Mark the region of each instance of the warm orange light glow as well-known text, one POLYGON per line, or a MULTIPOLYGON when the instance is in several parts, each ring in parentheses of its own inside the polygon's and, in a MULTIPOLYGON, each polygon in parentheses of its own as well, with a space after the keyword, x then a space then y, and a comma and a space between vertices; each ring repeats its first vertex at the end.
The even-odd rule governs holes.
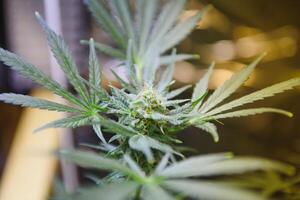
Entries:
POLYGON ((236 50, 235 46, 233 42, 228 40, 223 40, 216 42, 212 47, 212 55, 213 55, 211 59, 217 61, 226 61, 234 59, 236 55, 236 50))
POLYGON ((211 28, 223 33, 224 33, 228 32, 231 27, 231 23, 227 17, 222 13, 213 7, 211 7, 203 18, 199 23, 197 27, 199 29, 206 29, 211 28))
POLYGON ((193 79, 197 78, 194 76, 197 74, 196 70, 193 65, 187 62, 179 62, 176 66, 174 74, 174 78, 179 81, 183 83, 192 83, 196 80, 193 79))
POLYGON ((227 80, 233 75, 233 72, 229 70, 225 69, 216 69, 213 74, 210 82, 210 87, 211 89, 215 89, 216 88, 222 84, 227 80))

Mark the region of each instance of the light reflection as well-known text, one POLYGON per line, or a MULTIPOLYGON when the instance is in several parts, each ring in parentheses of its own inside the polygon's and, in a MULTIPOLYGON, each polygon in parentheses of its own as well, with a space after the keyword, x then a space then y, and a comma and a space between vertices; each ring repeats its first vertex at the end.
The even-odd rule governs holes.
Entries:
POLYGON ((178 81, 184 83, 193 83, 195 80, 195 74, 197 74, 195 67, 190 63, 186 62, 178 62, 175 67, 174 78, 178 81))
POLYGON ((223 40, 216 42, 212 47, 212 52, 211 52, 214 56, 214 60, 217 61, 226 61, 234 59, 236 55, 236 48, 233 42, 228 40, 223 40))
POLYGON ((213 74, 210 82, 210 89, 214 89, 221 85, 222 84, 227 80, 233 75, 233 72, 227 69, 216 69, 213 74))
POLYGON ((210 28, 222 33, 226 33, 226 32, 230 31, 231 27, 231 23, 229 19, 222 13, 213 7, 211 7, 201 21, 198 23, 197 28, 200 29, 206 29, 210 28))
POLYGON ((270 61, 282 59, 287 57, 291 57, 295 55, 297 51, 298 35, 298 30, 290 26, 286 26, 267 33, 263 33, 255 29, 248 28, 243 27, 243 28, 238 27, 237 29, 241 31, 240 35, 236 30, 234 36, 244 36, 246 37, 236 38, 232 40, 222 40, 209 44, 203 44, 195 48, 200 54, 203 62, 208 63, 214 61, 219 62, 223 62, 241 58, 252 58, 261 54, 267 51, 268 54, 264 61, 270 61), (253 35, 245 36, 251 33, 256 33, 253 35))
POLYGON ((239 57, 247 58, 252 57, 259 54, 263 53, 266 48, 267 48, 266 43, 265 41, 261 41, 256 39, 252 37, 243 37, 245 38, 241 38, 236 41, 236 45, 237 53, 239 57))

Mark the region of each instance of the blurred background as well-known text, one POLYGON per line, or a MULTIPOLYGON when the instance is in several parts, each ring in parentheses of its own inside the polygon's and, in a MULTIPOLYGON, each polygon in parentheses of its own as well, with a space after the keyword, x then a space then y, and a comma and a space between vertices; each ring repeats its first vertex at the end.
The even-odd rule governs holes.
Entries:
MULTIPOLYGON (((235 72, 264 52, 268 53, 265 59, 259 65, 246 83, 233 97, 237 97, 270 85, 293 77, 300 76, 300 53, 299 48, 300 20, 300 1, 290 0, 281 1, 265 0, 200 0, 188 0, 187 11, 183 14, 188 15, 196 9, 202 9, 204 5, 212 4, 213 6, 193 32, 178 47, 179 52, 200 54, 201 58, 196 61, 177 63, 175 77, 179 84, 194 84, 203 74, 212 60, 217 63, 210 85, 210 89, 214 89, 221 84, 235 72)), ((300 166, 300 88, 293 90, 256 104, 276 107, 288 110, 294 113, 294 118, 290 119, 274 114, 266 114, 238 119, 228 119, 218 126, 221 140, 216 145, 209 135, 192 128, 180 133, 179 137, 187 143, 184 144, 195 148, 201 153, 227 151, 231 151, 239 155, 255 155, 278 159, 300 166)), ((0 46, 20 55, 47 73, 51 72, 45 38, 34 17, 34 10, 44 14, 45 7, 42 0, 1 0, 0 5, 0 46)), ((93 20, 84 5, 82 0, 62 0, 60 4, 60 9, 62 28, 61 32, 71 49, 82 74, 87 74, 87 48, 79 44, 79 40, 94 37, 96 41, 101 41, 109 44, 110 40, 93 20)), ((0 103, 0 178, 8 157, 15 135, 15 131, 23 111, 20 107, 0 103)), ((0 66, 0 92, 28 93, 38 86, 29 81, 24 79, 5 67, 0 66)), ((95 138, 88 128, 81 128, 75 131, 75 143, 86 142, 93 142, 95 138)), ((101 57, 101 62, 104 66, 107 79, 112 79, 109 68, 115 62, 107 57, 101 57)), ((190 90, 183 95, 191 95, 190 90)))

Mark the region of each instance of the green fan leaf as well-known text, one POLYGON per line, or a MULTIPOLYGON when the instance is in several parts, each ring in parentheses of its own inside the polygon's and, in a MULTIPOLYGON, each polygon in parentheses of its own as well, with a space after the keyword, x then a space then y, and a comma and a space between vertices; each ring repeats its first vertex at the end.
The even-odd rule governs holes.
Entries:
POLYGON ((276 113, 280 114, 285 115, 288 117, 292 117, 293 115, 292 113, 281 109, 271 108, 254 108, 252 109, 245 109, 237 111, 235 111, 227 113, 215 115, 210 118, 215 119, 220 119, 236 117, 242 117, 246 116, 259 114, 266 113, 276 113))
POLYGON ((97 117, 97 121, 99 121, 99 123, 109 131, 113 133, 121 135, 126 137, 130 137, 138 134, 138 132, 129 127, 123 125, 112 120, 106 118, 99 115, 97 117))
MULTIPOLYGON (((152 24, 153 20, 154 20, 157 8, 157 4, 158 4, 157 0, 150 0, 152 1, 146 0, 139 0, 137 1, 138 7, 138 11, 137 9, 138 14, 139 28, 140 34, 139 41, 139 50, 141 54, 145 53, 144 52, 145 47, 147 43, 151 32, 152 24)), ((142 55, 138 55, 141 56, 143 56, 142 55)))
MULTIPOLYGON (((158 91, 163 92, 168 86, 172 80, 175 66, 175 62, 171 62, 165 69, 162 73, 158 83, 157 86, 158 91)), ((171 56, 173 59, 176 55, 176 49, 173 49, 172 52, 171 56)))
POLYGON ((141 135, 137 135, 132 137, 131 137, 129 141, 129 145, 134 149, 143 152, 147 159, 150 163, 154 161, 153 152, 152 154, 151 148, 161 151, 161 152, 175 154, 179 156, 184 157, 183 155, 175 151, 168 145, 160 142, 147 136, 141 135))
POLYGON ((123 27, 125 30, 127 34, 127 37, 133 39, 135 38, 135 35, 133 26, 132 22, 133 20, 131 14, 130 5, 129 7, 129 2, 127 1, 113 0, 113 4, 112 4, 116 9, 116 13, 119 17, 119 19, 122 23, 123 27))
MULTIPOLYGON (((208 84, 213 70, 215 65, 214 61, 210 66, 208 70, 204 75, 198 82, 195 87, 192 96, 192 101, 196 101, 199 97, 201 97, 206 94, 206 93, 208 90, 208 84)), ((203 100, 203 99, 196 105, 195 109, 196 111, 200 107, 203 100)))
POLYGON ((173 90, 166 95, 167 100, 168 99, 171 99, 177 96, 185 91, 191 87, 191 85, 189 85, 173 90))
POLYGON ((138 176, 132 170, 120 162, 116 160, 107 158, 101 155, 102 154, 97 154, 89 152, 73 150, 61 150, 58 155, 62 158, 72 162, 82 167, 87 168, 104 170, 121 172, 127 175, 129 175, 138 176))
POLYGON ((174 200, 176 199, 172 196, 162 188, 158 186, 151 185, 147 185, 142 188, 142 190, 141 195, 143 200, 152 200, 156 199, 163 200, 174 200))
POLYGON ((96 92, 94 93, 99 99, 104 100, 108 100, 109 96, 105 89, 99 85, 98 86, 94 85, 91 84, 90 81, 85 80, 84 78, 80 77, 80 80, 87 86, 91 89, 92 89, 96 92))
POLYGON ((162 170, 164 170, 167 166, 169 164, 169 160, 171 155, 168 153, 166 153, 161 159, 157 165, 155 169, 154 175, 155 174, 160 174, 162 170))
MULTIPOLYGON (((100 87, 101 83, 101 70, 96 54, 95 50, 94 41, 93 39, 90 39, 90 46, 89 65, 89 81, 91 85, 94 85, 100 87)), ((94 88, 90 87, 90 97, 93 103, 97 103, 97 92, 94 88)))
POLYGON ((181 157, 185 157, 182 154, 172 149, 172 147, 166 144, 162 143, 157 140, 153 139, 150 137, 145 136, 145 137, 147 141, 147 142, 151 148, 158 150, 165 153, 168 153, 177 155, 181 157))
POLYGON ((217 131, 217 127, 212 123, 208 122, 206 122, 199 124, 195 124, 194 126, 207 132, 211 134, 215 142, 218 142, 219 140, 219 136, 217 131))
POLYGON ((39 128, 34 131, 34 132, 38 132, 44 130, 44 129, 53 128, 76 128, 82 126, 88 125, 91 124, 91 118, 83 115, 74 115, 76 116, 72 116, 57 120, 51 122, 46 124, 39 128))
POLYGON ((74 113, 78 113, 82 112, 82 111, 76 108, 71 107, 61 104, 33 97, 25 95, 9 93, 3 93, 1 94, 0 95, 0 101, 4 101, 4 102, 22 106, 27 107, 37 108, 42 109, 53 111, 64 112, 74 113))
MULTIPOLYGON (((177 115, 165 115, 158 112, 153 112, 155 113, 151 113, 148 118, 158 121, 167 121, 172 124, 174 125, 178 125, 182 123, 182 121, 177 118, 179 118, 181 114, 180 113, 177 115)), ((179 108, 180 109, 183 107, 179 108)))
POLYGON ((135 65, 133 62, 134 57, 133 50, 133 41, 130 39, 128 42, 127 50, 126 55, 127 55, 126 66, 126 72, 128 79, 132 85, 133 86, 136 88, 139 88, 140 86, 140 82, 142 79, 142 66, 138 65, 135 65))
POLYGON ((45 22, 37 12, 36 11, 36 16, 39 22, 47 36, 48 44, 50 47, 53 54, 61 68, 74 88, 79 94, 86 102, 88 101, 87 90, 84 84, 79 77, 80 77, 78 70, 73 58, 72 57, 70 51, 65 43, 62 38, 49 28, 45 22))
POLYGON ((112 39, 119 45, 125 49, 126 49, 127 43, 120 27, 118 23, 106 8, 105 4, 104 4, 103 0, 87 0, 85 1, 90 11, 96 19, 97 21, 110 36, 111 34, 112 39))
POLYGON ((263 200, 264 198, 254 193, 249 191, 228 186, 225 184, 209 181, 204 181, 182 180, 169 180, 164 183, 164 186, 171 190, 184 194, 187 196, 193 197, 197 199, 223 200, 263 200))
POLYGON ((130 168, 131 169, 141 177, 145 177, 145 174, 140 167, 130 156, 125 154, 123 157, 123 159, 127 164, 130 168))
POLYGON ((153 85, 155 78, 156 72, 160 66, 160 59, 159 48, 160 47, 156 46, 151 49, 152 50, 147 52, 144 58, 144 62, 142 67, 143 69, 143 81, 149 85, 149 86, 153 86, 153 85))
POLYGON ((254 101, 261 100, 267 97, 270 97, 274 95, 291 89, 295 87, 300 85, 300 78, 295 78, 287 81, 281 82, 263 89, 244 96, 238 99, 232 101, 223 105, 212 110, 206 114, 208 116, 217 114, 243 105, 254 102, 254 101))
POLYGON ((239 174, 251 171, 263 170, 270 171, 268 170, 277 171, 286 174, 290 175, 294 173, 295 168, 291 166, 280 162, 254 157, 256 158, 246 157, 236 157, 236 158, 225 160, 219 162, 213 163, 204 167, 199 168, 198 172, 195 171, 195 175, 198 176, 211 176, 220 175, 239 174))
POLYGON ((192 175, 196 173, 196 172, 204 167, 209 166, 214 163, 216 163, 223 160, 226 160, 232 157, 232 153, 218 153, 216 154, 211 154, 193 157, 184 160, 171 165, 160 171, 157 175, 166 177, 171 178, 187 177, 192 175))
POLYGON ((199 57, 199 55, 195 54, 178 54, 174 56, 173 55, 161 56, 160 61, 160 65, 165 65, 176 62, 192 59, 198 59, 199 57))
POLYGON ((138 186, 135 182, 129 181, 121 183, 112 183, 108 185, 106 185, 95 187, 80 189, 80 193, 76 200, 95 200, 99 199, 99 196, 101 199, 110 200, 124 200, 129 198, 127 197, 132 197, 135 191, 136 189, 137 191, 138 186))
POLYGON ((216 162, 205 163, 202 165, 195 163, 198 160, 194 160, 194 165, 186 165, 186 163, 191 162, 189 159, 170 166, 161 172, 161 175, 169 177, 176 177, 174 178, 200 176, 198 177, 225 175, 239 174, 252 171, 263 170, 267 171, 271 170, 281 172, 287 174, 294 174, 294 168, 286 164, 278 162, 265 159, 245 157, 237 158, 239 157, 231 159, 222 159, 214 161, 216 162), (183 172, 183 167, 186 169, 183 172))
MULTIPOLYGON (((100 43, 98 42, 94 42, 95 48, 101 52, 109 56, 123 60, 126 59, 126 55, 120 50, 112 47, 105 44, 100 43)), ((89 45, 89 41, 85 40, 81 40, 80 43, 82 44, 89 45)))
POLYGON ((132 137, 131 137, 128 142, 131 148, 135 150, 140 151, 144 154, 147 159, 147 160, 149 163, 153 163, 154 161, 154 157, 151 148, 148 143, 144 136, 137 135, 132 137))
MULTIPOLYGON (((181 109, 187 104, 182 105, 184 106, 179 106, 179 104, 190 102, 190 99, 178 99, 174 100, 169 100, 162 103, 162 105, 169 107, 169 106, 176 107, 177 109, 181 109)), ((173 110, 172 110, 168 113, 170 113, 174 114, 173 110)))
POLYGON ((94 124, 93 127, 93 129, 101 141, 106 144, 107 143, 103 135, 100 124, 94 124))
POLYGON ((122 87, 133 93, 137 92, 136 91, 136 90, 132 85, 128 83, 124 80, 113 70, 111 70, 111 71, 121 85, 122 87))
POLYGON ((244 68, 240 71, 232 76, 229 80, 225 81, 225 83, 216 89, 214 92, 201 107, 200 110, 201 113, 205 113, 217 105, 232 94, 234 92, 247 80, 249 76, 256 66, 263 58, 265 54, 260 55, 256 60, 246 67, 244 68))
POLYGON ((148 51, 157 46, 162 46, 161 41, 165 35, 175 23, 178 18, 179 15, 182 11, 185 4, 185 0, 172 0, 174 1, 169 1, 163 6, 162 10, 159 15, 153 29, 150 39, 151 42, 148 47, 148 51))
POLYGON ((73 95, 60 86, 57 82, 51 79, 50 77, 46 75, 37 68, 31 64, 26 62, 20 57, 16 55, 1 48, 0 49, 0 60, 4 62, 4 64, 5 64, 11 67, 11 68, 19 73, 25 77, 30 79, 35 82, 41 85, 58 95, 75 104, 80 106, 84 105, 78 98, 73 95))
MULTIPOLYGON (((197 24, 203 15, 204 12, 199 11, 199 12, 180 22, 169 31, 165 36, 162 43, 163 45, 161 48, 161 52, 164 52, 169 49, 176 45, 188 35, 193 29, 197 24)), ((206 10, 208 9, 203 9, 206 10)))

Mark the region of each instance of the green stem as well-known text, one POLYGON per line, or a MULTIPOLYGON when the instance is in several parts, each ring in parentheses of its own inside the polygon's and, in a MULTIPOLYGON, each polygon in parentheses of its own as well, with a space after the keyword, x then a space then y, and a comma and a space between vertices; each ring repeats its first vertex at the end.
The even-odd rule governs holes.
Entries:
POLYGON ((136 192, 134 199, 135 200, 140 200, 141 191, 141 187, 139 187, 136 192))
POLYGON ((143 63, 139 61, 141 60, 136 56, 134 56, 133 59, 133 65, 134 63, 137 67, 137 73, 136 71, 137 76, 137 80, 141 83, 142 83, 142 78, 143 78, 142 74, 143 68, 143 63))

